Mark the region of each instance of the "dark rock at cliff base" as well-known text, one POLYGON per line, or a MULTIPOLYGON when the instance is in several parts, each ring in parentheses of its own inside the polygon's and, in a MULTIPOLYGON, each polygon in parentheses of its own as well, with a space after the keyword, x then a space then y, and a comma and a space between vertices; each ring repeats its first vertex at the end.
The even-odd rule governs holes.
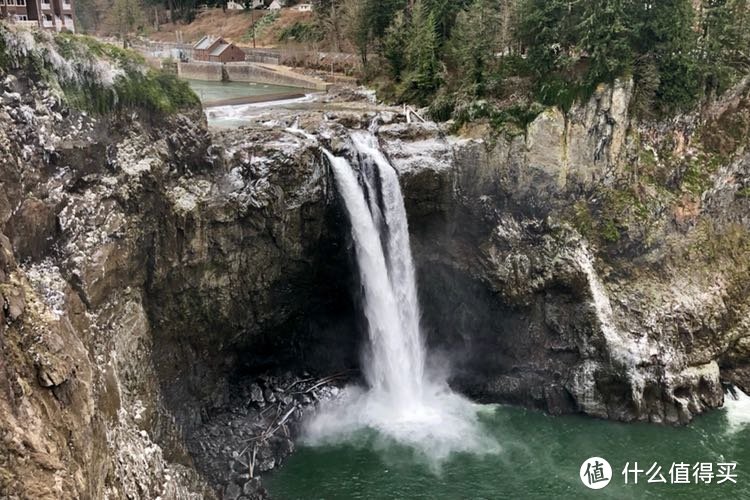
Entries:
POLYGON ((244 495, 248 498, 255 499, 266 498, 267 495, 258 478, 254 478, 244 483, 242 490, 244 495))
POLYGON ((237 500, 242 493, 242 489, 235 483, 231 483, 224 488, 223 500, 237 500))
POLYGON ((262 390, 257 384, 252 384, 250 390, 250 402, 257 403, 264 406, 265 401, 262 390))

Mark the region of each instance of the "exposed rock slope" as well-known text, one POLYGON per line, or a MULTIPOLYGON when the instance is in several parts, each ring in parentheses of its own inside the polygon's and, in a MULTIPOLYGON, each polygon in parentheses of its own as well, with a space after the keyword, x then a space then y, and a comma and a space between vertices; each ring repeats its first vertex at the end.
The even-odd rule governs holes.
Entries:
MULTIPOLYGON (((201 438, 229 418, 213 414, 245 393, 231 394, 239 379, 276 370, 333 372, 358 366, 360 320, 351 292, 357 290, 346 226, 320 146, 355 159, 346 135, 348 128, 366 128, 377 118, 379 142, 401 175, 408 209, 426 328, 431 346, 454 364, 453 383, 480 400, 516 402, 558 412, 582 412, 605 418, 677 423, 722 403, 724 380, 750 389, 749 218, 748 88, 742 87, 702 114, 659 124, 635 124, 627 117, 632 84, 625 82, 599 89, 590 101, 565 113, 552 109, 538 116, 523 136, 472 139, 448 136, 435 124, 408 123, 393 110, 354 111, 332 106, 320 111, 276 113, 275 120, 232 131, 208 132, 200 110, 186 102, 167 112, 125 104, 108 114, 86 113, 71 104, 71 85, 111 89, 122 75, 120 57, 64 59, 60 40, 0 28, 0 233, 0 293, 3 299, 0 344, 0 495, 34 498, 210 498, 214 491, 194 468, 201 438)), ((224 489, 241 495, 239 483, 224 489)))
MULTIPOLYGON (((0 277, 4 320, 0 326, 0 424, 0 494, 29 498, 185 498, 214 495, 195 471, 183 439, 207 418, 209 410, 226 402, 232 377, 241 372, 258 372, 279 365, 329 367, 339 362, 356 364, 356 339, 326 343, 326 337, 351 323, 353 315, 344 265, 337 265, 338 254, 346 258, 339 237, 328 230, 338 226, 325 167, 313 142, 282 131, 229 133, 216 139, 209 137, 201 110, 194 106, 172 113, 133 107, 102 115, 82 112, 67 105, 70 96, 60 86, 66 71, 79 71, 81 63, 61 62, 60 44, 70 40, 0 28, 5 49, 0 117, 0 209, 2 256, 0 277), (314 338, 319 351, 301 349, 314 338)), ((106 90, 111 83, 96 74, 76 74, 69 81, 106 90)), ((118 73, 117 59, 106 61, 118 73)))
POLYGON ((457 364, 456 384, 487 401, 506 400, 538 406, 553 412, 578 411, 605 418, 680 423, 723 402, 722 379, 748 387, 747 370, 750 243, 747 189, 750 156, 744 150, 748 129, 720 131, 723 123, 744 123, 748 114, 748 87, 737 88, 736 98, 713 116, 687 116, 666 124, 632 124, 628 115, 631 83, 616 83, 612 88, 601 87, 588 102, 565 113, 553 109, 538 116, 524 136, 442 140, 436 131, 425 127, 421 134, 421 168, 414 168, 414 153, 400 143, 401 130, 381 128, 384 145, 405 181, 427 324, 432 328, 434 340, 457 364), (722 151, 708 140, 723 134, 741 136, 722 151))

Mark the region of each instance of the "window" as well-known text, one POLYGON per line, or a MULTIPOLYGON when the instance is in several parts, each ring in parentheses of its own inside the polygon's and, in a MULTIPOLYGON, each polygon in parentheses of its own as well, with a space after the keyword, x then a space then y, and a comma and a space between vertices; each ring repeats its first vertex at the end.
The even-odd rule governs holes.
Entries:
POLYGON ((18 6, 26 6, 26 0, 16 0, 18 6))
POLYGON ((7 0, 7 5, 10 6, 15 6, 16 4, 16 0, 7 0))
POLYGON ((28 16, 24 14, 22 15, 18 15, 18 13, 15 17, 16 21, 28 21, 28 16))

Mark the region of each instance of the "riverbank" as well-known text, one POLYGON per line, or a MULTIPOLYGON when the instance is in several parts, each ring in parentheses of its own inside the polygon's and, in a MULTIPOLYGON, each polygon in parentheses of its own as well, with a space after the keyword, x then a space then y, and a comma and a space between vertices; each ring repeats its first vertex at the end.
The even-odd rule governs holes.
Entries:
POLYGON ((261 476, 280 467, 294 451, 303 419, 314 412, 317 404, 337 398, 343 385, 355 373, 351 372, 341 372, 325 376, 314 376, 306 372, 297 376, 287 372, 280 375, 265 375, 243 379, 237 382, 230 392, 231 396, 224 404, 215 409, 203 424, 186 437, 187 445, 198 469, 217 492, 221 492, 222 498, 234 500, 241 496, 251 499, 266 498, 266 492, 261 482, 261 476))

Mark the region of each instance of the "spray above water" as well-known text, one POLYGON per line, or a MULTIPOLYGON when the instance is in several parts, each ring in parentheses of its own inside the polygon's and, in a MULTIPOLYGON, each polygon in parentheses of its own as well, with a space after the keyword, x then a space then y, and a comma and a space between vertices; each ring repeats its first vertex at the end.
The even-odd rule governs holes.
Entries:
POLYGON ((430 458, 440 460, 457 451, 476 452, 497 451, 497 444, 485 436, 477 417, 478 406, 451 391, 444 378, 428 374, 424 344, 420 328, 420 312, 405 209, 396 172, 379 150, 374 135, 359 131, 351 136, 361 159, 361 183, 348 160, 327 152, 338 189, 349 216, 363 295, 363 307, 368 326, 369 342, 362 369, 370 388, 349 387, 339 399, 324 406, 306 424, 306 440, 312 444, 349 439, 357 431, 368 428, 376 430, 382 435, 416 448, 430 458))
POLYGON ((723 407, 725 411, 724 413, 729 426, 728 429, 730 433, 735 433, 750 427, 750 396, 735 387, 726 393, 723 407))

